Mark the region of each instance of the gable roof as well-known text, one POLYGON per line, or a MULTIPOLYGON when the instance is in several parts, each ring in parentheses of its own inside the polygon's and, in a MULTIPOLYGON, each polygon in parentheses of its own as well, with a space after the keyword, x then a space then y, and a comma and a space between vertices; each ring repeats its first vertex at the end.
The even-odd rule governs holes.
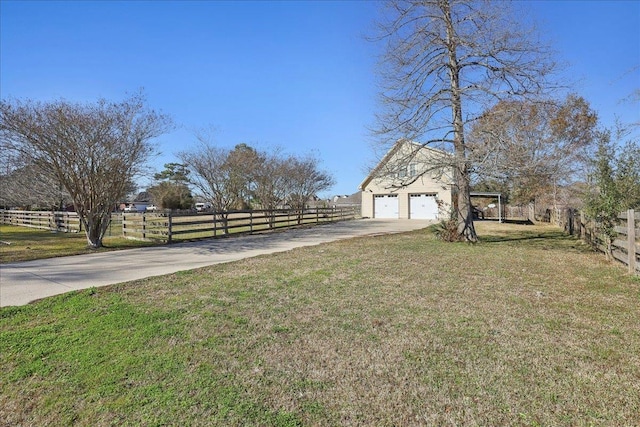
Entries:
POLYGON ((362 191, 374 178, 378 177, 380 171, 398 151, 401 148, 406 145, 412 145, 416 153, 422 150, 427 150, 438 153, 440 155, 451 155, 448 152, 430 147, 420 143, 406 139, 399 139, 383 157, 376 166, 361 183, 358 188, 362 191))

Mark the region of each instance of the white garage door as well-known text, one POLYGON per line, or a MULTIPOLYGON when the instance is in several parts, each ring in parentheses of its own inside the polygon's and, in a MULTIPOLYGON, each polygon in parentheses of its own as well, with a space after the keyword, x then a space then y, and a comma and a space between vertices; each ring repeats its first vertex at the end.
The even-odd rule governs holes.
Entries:
POLYGON ((374 198, 375 201, 374 206, 374 218, 392 218, 396 219, 399 218, 399 210, 398 195, 375 195, 374 198))
POLYGON ((410 219, 438 219, 438 206, 435 195, 421 194, 410 194, 410 219))

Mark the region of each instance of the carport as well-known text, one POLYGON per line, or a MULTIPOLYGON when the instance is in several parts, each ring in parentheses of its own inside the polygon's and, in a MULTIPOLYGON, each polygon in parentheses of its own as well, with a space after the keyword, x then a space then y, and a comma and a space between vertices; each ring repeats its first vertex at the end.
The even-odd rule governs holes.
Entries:
POLYGON ((501 224, 503 221, 502 216, 502 212, 501 193, 497 192, 470 192, 470 196, 471 198, 476 197, 490 197, 497 198, 498 202, 498 220, 501 224))

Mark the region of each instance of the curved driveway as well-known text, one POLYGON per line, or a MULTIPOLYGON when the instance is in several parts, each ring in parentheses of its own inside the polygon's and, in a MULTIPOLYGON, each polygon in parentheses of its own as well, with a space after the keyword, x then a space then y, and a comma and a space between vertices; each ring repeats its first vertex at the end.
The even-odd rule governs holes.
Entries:
POLYGON ((396 233, 423 228, 434 222, 427 220, 399 220, 363 219, 263 234, 249 235, 162 246, 89 254, 0 265, 0 306, 23 305, 35 300, 75 290, 103 286, 160 275, 277 252, 360 236, 396 233))

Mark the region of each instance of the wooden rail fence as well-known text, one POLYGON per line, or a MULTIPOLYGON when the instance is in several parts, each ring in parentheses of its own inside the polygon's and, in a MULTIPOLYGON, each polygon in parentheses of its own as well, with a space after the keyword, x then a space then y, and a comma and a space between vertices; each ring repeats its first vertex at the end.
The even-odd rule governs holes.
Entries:
POLYGON ((127 238, 146 240, 162 240, 168 243, 179 241, 208 238, 240 233, 252 233, 267 232, 272 230, 353 219, 359 214, 359 208, 322 208, 301 210, 253 210, 229 212, 181 213, 123 213, 122 218, 122 224, 123 236, 127 238))
POLYGON ((2 210, 1 210, 0 211, 0 223, 34 228, 68 232, 78 232, 82 231, 82 225, 76 212, 41 211, 2 210))
MULTIPOLYGON (((631 209, 627 211, 620 213, 618 217, 619 222, 615 229, 617 236, 612 242, 612 257, 626 265, 630 274, 640 274, 640 213, 631 209)), ((565 230, 572 234, 579 234, 582 239, 590 243, 598 250, 607 253, 606 239, 599 226, 592 221, 586 219, 584 214, 581 212, 577 218, 575 214, 571 214, 565 226, 565 230), (575 219, 578 219, 578 224, 575 224, 575 219)))

